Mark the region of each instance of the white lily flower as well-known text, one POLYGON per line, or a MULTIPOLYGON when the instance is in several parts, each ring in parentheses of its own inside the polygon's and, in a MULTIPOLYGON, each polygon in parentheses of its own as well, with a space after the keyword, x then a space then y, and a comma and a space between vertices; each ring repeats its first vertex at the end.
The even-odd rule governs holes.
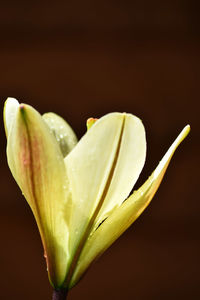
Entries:
POLYGON ((159 186, 170 161, 177 147, 190 131, 189 124, 184 128, 171 146, 150 177, 137 191, 129 195, 140 174, 144 164, 146 155, 146 144, 145 131, 141 120, 132 114, 120 113, 111 113, 106 115, 98 120, 92 121, 87 132, 78 143, 75 134, 68 124, 60 117, 52 113, 48 113, 42 116, 31 106, 24 104, 20 104, 14 98, 8 98, 5 105, 4 114, 5 129, 7 137, 7 151, 8 163, 13 175, 31 208, 38 226, 44 248, 50 281, 55 289, 69 289, 75 285, 83 275, 93 261, 99 257, 138 217, 151 201, 159 186))

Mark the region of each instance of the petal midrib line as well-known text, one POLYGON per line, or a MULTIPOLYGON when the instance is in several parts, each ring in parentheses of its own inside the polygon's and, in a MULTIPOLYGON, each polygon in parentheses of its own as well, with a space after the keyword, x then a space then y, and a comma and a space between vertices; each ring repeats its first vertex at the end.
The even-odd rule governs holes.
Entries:
POLYGON ((41 217, 39 211, 38 200, 37 202, 36 192, 34 176, 33 167, 33 156, 31 140, 30 134, 27 122, 26 120, 24 106, 22 105, 20 105, 20 109, 19 112, 21 113, 22 119, 23 119, 26 130, 27 136, 28 147, 30 160, 30 169, 29 167, 30 173, 30 178, 31 192, 33 196, 34 200, 31 204, 32 205, 34 204, 35 208, 34 206, 35 212, 36 212, 38 216, 40 221, 41 221, 41 217))
MULTIPOLYGON (((77 263, 82 251, 84 247, 84 245, 90 234, 95 221, 103 205, 107 195, 109 188, 111 184, 112 180, 116 167, 119 156, 123 134, 124 130, 126 118, 124 114, 122 121, 121 128, 119 136, 118 144, 117 145, 116 150, 111 168, 101 196, 97 206, 92 216, 84 233, 78 247, 76 251, 70 267, 65 280, 65 285, 66 283, 67 287, 70 282, 77 263)), ((98 226, 97 224, 96 229, 98 226)))
MULTIPOLYGON (((34 175, 33 160, 33 155, 31 139, 28 123, 26 119, 24 107, 24 105, 20 105, 20 109, 19 111, 21 114, 26 129, 28 146, 30 158, 30 169, 29 167, 30 173, 30 178, 31 192, 34 200, 32 201, 31 205, 33 209, 34 214, 38 225, 38 229, 39 229, 42 241, 44 247, 44 251, 46 251, 46 245, 44 237, 44 229, 41 215, 36 193, 36 187, 34 175), (34 209, 33 207, 34 204, 34 209)), ((50 267, 48 261, 48 256, 45 256, 45 259, 46 257, 48 267, 50 267)))

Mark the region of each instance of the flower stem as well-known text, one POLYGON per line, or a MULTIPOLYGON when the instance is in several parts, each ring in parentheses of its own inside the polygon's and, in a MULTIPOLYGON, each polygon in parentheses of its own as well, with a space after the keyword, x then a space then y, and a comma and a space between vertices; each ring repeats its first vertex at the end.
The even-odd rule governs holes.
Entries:
POLYGON ((67 289, 63 289, 59 290, 55 290, 53 291, 53 295, 52 300, 66 300, 68 292, 67 289))

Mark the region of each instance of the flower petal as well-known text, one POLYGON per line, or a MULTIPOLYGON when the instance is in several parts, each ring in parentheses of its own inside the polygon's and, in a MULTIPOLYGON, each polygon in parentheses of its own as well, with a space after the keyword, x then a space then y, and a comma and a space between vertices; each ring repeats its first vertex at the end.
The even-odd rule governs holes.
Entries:
MULTIPOLYGON (((120 205, 129 194, 139 175, 144 164, 146 149, 146 144, 144 128, 141 121, 135 116, 123 113, 112 113, 103 117, 96 122, 79 142, 69 155, 65 159, 68 176, 72 193, 73 205, 72 214, 70 222, 70 248, 71 258, 76 251, 76 260, 85 240, 97 223, 96 219, 101 220, 106 217, 115 207, 120 205)), ((76 261, 73 261, 74 266, 76 261)))
POLYGON ((70 187, 72 192, 73 206, 70 224, 70 239, 71 251, 75 251, 76 246, 80 241, 101 198, 110 174, 115 157, 122 129, 122 125, 124 121, 124 116, 120 114, 111 114, 98 120, 78 143, 77 145, 64 160, 70 182, 70 187))
POLYGON ((6 136, 8 137, 8 134, 12 125, 13 121, 15 117, 16 112, 19 106, 19 102, 14 98, 10 98, 10 97, 5 101, 4 108, 4 123, 6 136))
POLYGON ((53 286, 57 287, 61 286, 64 280, 67 267, 68 249, 68 228, 66 222, 66 217, 65 212, 69 210, 70 199, 66 188, 67 180, 65 167, 63 157, 54 136, 50 132, 47 126, 38 112, 29 105, 21 104, 14 114, 12 127, 8 136, 7 152, 8 162, 9 166, 14 177, 21 189, 34 214, 41 236, 45 252, 50 280, 53 286))
POLYGON ((165 172, 172 157, 175 151, 178 146, 188 134, 190 130, 189 124, 182 131, 167 152, 155 170, 146 182, 125 201, 120 207, 116 208, 113 212, 97 229, 94 233, 90 235, 82 251, 70 284, 70 287, 73 287, 78 281, 94 259, 98 258, 140 215, 150 202, 157 190, 161 182, 165 172))
POLYGON ((114 209, 118 206, 127 198, 135 184, 141 172, 145 162, 146 154, 146 140, 144 127, 140 119, 130 114, 126 114, 125 117, 123 132, 116 162, 115 169, 113 173, 109 188, 108 189, 102 206, 95 221, 93 228, 94 229, 104 220, 106 219, 113 209, 114 209))
POLYGON ((42 116, 45 121, 53 134, 54 134, 62 152, 64 158, 73 148, 74 148, 77 143, 77 138, 74 132, 67 122, 62 118, 56 114, 49 112, 51 113, 46 113, 42 116))

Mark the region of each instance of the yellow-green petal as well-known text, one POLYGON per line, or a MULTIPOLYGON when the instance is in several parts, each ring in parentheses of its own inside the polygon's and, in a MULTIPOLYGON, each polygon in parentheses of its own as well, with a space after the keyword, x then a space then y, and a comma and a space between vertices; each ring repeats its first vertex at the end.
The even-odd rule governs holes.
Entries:
POLYGON ((117 154, 115 169, 113 172, 109 187, 107 189, 104 201, 93 226, 93 231, 107 216, 128 197, 136 182, 141 172, 145 162, 146 154, 146 140, 144 127, 140 119, 133 115, 129 114, 125 114, 125 117, 123 131, 121 138, 119 150, 117 154))
POLYGON ((43 118, 54 135, 60 147, 62 153, 64 158, 73 148, 74 148, 78 141, 76 136, 74 132, 68 123, 61 117, 54 113, 49 112, 51 113, 46 113, 42 116, 43 118))
POLYGON ((73 287, 81 277, 87 269, 93 260, 97 258, 120 236, 139 216, 147 206, 150 202, 157 190, 161 182, 170 161, 175 151, 178 146, 188 134, 190 130, 189 124, 182 131, 167 152, 155 170, 146 182, 125 201, 120 207, 116 208, 113 212, 97 229, 94 233, 90 235, 82 251, 70 284, 70 287, 73 287))
POLYGON ((120 138, 124 120, 124 115, 120 114, 109 114, 96 122, 64 160, 66 167, 70 183, 70 188, 72 192, 73 205, 70 223, 70 253, 75 252, 76 249, 84 233, 99 202, 100 201, 110 174, 116 154, 120 138))
MULTIPOLYGON (((75 260, 76 260, 83 244, 86 238, 99 222, 109 215, 114 208, 118 206, 126 199, 133 187, 141 171, 144 164, 146 152, 146 145, 145 132, 141 120, 132 115, 123 113, 111 113, 96 121, 90 129, 71 152, 65 159, 68 176, 72 193, 73 205, 71 218, 69 227, 70 233, 70 254, 73 255, 77 251, 75 260)), ((75 265, 75 261, 73 261, 73 265, 75 265)))
POLYGON ((63 157, 58 145, 54 137, 50 132, 49 129, 39 113, 30 106, 21 104, 18 108, 13 119, 13 123, 8 136, 7 151, 8 163, 14 177, 21 189, 34 214, 41 236, 45 252, 50 280, 55 287, 61 286, 64 280, 67 267, 68 251, 68 227, 66 221, 66 215, 69 209, 70 197, 67 193, 67 177, 63 157))

